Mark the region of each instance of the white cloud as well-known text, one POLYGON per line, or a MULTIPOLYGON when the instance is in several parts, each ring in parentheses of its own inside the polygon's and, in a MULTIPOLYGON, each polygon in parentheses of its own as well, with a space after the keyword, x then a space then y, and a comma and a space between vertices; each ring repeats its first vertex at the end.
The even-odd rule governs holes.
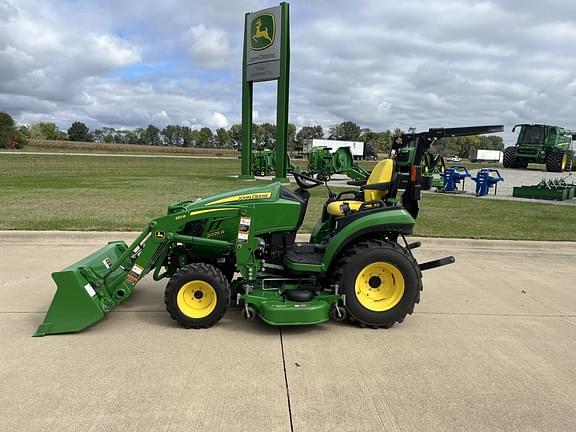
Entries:
POLYGON ((202 24, 191 27, 185 34, 184 38, 189 44, 189 50, 193 57, 193 61, 198 65, 202 67, 214 68, 218 68, 230 65, 233 56, 228 41, 228 36, 226 32, 220 29, 208 28, 202 24))
MULTIPOLYGON (((348 119, 376 130, 413 127, 422 128, 490 123, 544 122, 576 129, 576 58, 573 54, 576 37, 576 2, 523 0, 405 0, 401 2, 388 0, 319 0, 291 3, 291 45, 290 120, 299 126, 319 123, 325 127, 348 119)), ((241 121, 241 63, 244 14, 270 5, 262 0, 216 0, 201 3, 146 0, 117 2, 106 0, 69 3, 64 1, 0 0, 0 109, 7 109, 20 121, 54 120, 64 129, 77 119, 93 126, 144 126, 153 122, 160 127, 169 122, 216 128, 241 121)), ((254 121, 275 122, 276 84, 255 83, 254 121)))
POLYGON ((97 59, 99 63, 104 63, 111 67, 119 67, 128 65, 139 62, 141 59, 140 50, 128 42, 112 35, 108 34, 95 35, 89 38, 88 55, 97 59))
POLYGON ((230 126, 230 124, 227 118, 222 113, 218 112, 214 112, 211 118, 211 122, 210 126, 212 126, 216 128, 226 128, 230 126))

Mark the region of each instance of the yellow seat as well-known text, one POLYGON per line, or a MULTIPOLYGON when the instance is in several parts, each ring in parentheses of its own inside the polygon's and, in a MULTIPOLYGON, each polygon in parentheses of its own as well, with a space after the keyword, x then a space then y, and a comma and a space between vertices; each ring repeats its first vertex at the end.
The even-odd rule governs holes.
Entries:
MULTIPOLYGON (((330 202, 327 207, 328 214, 335 216, 341 216, 351 211, 353 212, 358 211, 364 202, 377 201, 382 201, 386 197, 390 190, 378 190, 364 189, 364 201, 352 200, 342 200, 330 202)), ((379 162, 372 171, 366 183, 368 185, 382 183, 391 183, 394 171, 394 161, 390 159, 386 159, 379 162)))

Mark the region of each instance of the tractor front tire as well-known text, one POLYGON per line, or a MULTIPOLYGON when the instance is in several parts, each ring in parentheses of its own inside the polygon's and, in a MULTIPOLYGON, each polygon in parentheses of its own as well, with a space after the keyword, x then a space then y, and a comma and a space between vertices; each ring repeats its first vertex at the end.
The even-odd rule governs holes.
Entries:
POLYGON ((567 153, 561 150, 554 150, 549 152, 546 158, 546 172, 562 172, 566 169, 568 156, 567 153))
POLYGON ((229 300, 229 287, 228 282, 221 270, 210 264, 200 263, 193 263, 185 266, 172 276, 166 287, 164 299, 166 309, 172 318, 185 328, 208 328, 218 322, 225 314, 229 300))
POLYGON ((407 250, 396 243, 384 240, 371 240, 357 243, 342 256, 337 265, 336 280, 340 287, 341 291, 346 297, 346 309, 351 319, 358 322, 363 326, 388 328, 393 326, 396 322, 401 323, 407 314, 412 314, 415 306, 420 300, 420 292, 422 288, 421 272, 415 260, 407 250))
POLYGON ((509 147, 505 149, 503 157, 503 167, 506 168, 517 168, 518 166, 518 162, 516 156, 516 151, 515 147, 509 147))

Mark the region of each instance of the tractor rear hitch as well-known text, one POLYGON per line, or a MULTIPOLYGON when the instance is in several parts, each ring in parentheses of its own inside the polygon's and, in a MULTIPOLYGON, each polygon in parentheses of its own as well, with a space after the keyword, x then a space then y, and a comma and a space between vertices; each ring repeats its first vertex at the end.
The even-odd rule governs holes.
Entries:
POLYGON ((454 263, 456 259, 452 256, 447 257, 427 262, 418 265, 421 271, 422 271, 443 266, 454 263))

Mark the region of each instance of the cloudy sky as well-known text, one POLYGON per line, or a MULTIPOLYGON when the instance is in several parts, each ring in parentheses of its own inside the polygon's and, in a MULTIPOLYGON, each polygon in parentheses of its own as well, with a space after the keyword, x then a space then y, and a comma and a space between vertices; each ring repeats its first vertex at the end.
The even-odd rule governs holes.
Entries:
MULTIPOLYGON (((290 120, 299 127, 318 123, 326 127, 348 119, 375 130, 503 123, 508 129, 517 122, 551 123, 576 129, 576 1, 504 0, 481 1, 419 0, 295 0, 291 2, 291 59, 290 120)), ((178 124, 194 126, 226 127, 241 120, 241 60, 244 13, 268 7, 275 3, 256 0, 91 0, 0 0, 0 110, 7 110, 20 124, 51 120, 66 130, 73 121, 83 121, 92 128, 104 126, 119 127, 178 124)), ((255 122, 275 122, 275 82, 255 84, 255 122)))

